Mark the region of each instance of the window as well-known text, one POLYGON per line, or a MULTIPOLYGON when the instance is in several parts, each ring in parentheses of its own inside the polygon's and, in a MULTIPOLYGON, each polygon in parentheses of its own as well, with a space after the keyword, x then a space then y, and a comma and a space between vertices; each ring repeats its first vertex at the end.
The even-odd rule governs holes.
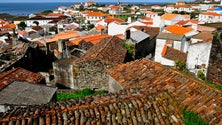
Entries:
POLYGON ((195 65, 195 69, 201 69, 201 65, 195 65))

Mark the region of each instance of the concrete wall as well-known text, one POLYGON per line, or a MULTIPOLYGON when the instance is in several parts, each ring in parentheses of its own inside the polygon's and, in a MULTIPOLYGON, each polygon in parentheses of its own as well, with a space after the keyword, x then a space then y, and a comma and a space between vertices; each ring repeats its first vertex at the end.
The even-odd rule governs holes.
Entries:
POLYGON ((109 75, 108 77, 109 79, 108 78, 109 82, 108 80, 109 88, 109 92, 117 92, 123 89, 125 89, 117 82, 119 81, 117 81, 109 75))
POLYGON ((189 47, 187 59, 187 68, 192 72, 196 74, 200 69, 197 69, 196 70, 195 65, 199 65, 201 67, 203 63, 204 65, 205 63, 206 67, 207 68, 200 68, 205 71, 204 72, 205 74, 207 73, 207 69, 209 61, 210 53, 212 45, 212 43, 211 42, 207 42, 205 43, 201 43, 190 45, 189 47))
POLYGON ((161 63, 162 65, 173 66, 174 66, 174 61, 167 59, 161 56, 163 55, 161 55, 164 45, 166 44, 166 40, 162 39, 157 39, 156 44, 155 54, 154 61, 157 62, 161 63))

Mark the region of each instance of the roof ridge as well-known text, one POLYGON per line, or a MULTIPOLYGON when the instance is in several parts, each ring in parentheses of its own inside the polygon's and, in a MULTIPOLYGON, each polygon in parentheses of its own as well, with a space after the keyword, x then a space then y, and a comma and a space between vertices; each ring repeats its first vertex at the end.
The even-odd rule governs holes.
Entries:
POLYGON ((115 36, 111 36, 113 37, 105 44, 103 48, 99 50, 100 51, 96 54, 95 58, 97 58, 102 51, 107 47, 110 42, 115 36))

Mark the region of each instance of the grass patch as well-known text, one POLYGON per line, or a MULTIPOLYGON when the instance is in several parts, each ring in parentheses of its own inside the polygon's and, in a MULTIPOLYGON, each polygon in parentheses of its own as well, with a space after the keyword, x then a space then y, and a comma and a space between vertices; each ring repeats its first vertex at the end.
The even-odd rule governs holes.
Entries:
POLYGON ((78 98, 82 98, 89 95, 96 95, 108 93, 109 92, 105 90, 95 91, 94 91, 88 88, 86 88, 80 91, 73 91, 73 94, 72 92, 68 93, 64 92, 65 93, 57 93, 57 101, 66 101, 72 99, 78 98))
POLYGON ((202 118, 192 111, 188 111, 183 109, 182 112, 183 117, 185 122, 185 125, 210 125, 202 119, 202 118))
POLYGON ((206 82, 206 84, 219 90, 222 91, 222 85, 215 84, 211 82, 206 82))

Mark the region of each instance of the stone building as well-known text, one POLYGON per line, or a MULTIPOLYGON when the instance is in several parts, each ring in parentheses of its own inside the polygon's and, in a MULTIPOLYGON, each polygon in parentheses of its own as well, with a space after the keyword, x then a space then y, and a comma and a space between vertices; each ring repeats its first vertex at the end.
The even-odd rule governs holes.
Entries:
POLYGON ((127 50, 122 45, 124 41, 115 36, 107 38, 106 38, 102 40, 97 44, 88 50, 86 54, 80 58, 60 60, 53 63, 53 67, 55 75, 55 81, 60 85, 73 89, 82 89, 87 87, 88 88, 108 89, 108 77, 106 71, 106 69, 111 67, 116 64, 123 63, 124 61, 127 50))

